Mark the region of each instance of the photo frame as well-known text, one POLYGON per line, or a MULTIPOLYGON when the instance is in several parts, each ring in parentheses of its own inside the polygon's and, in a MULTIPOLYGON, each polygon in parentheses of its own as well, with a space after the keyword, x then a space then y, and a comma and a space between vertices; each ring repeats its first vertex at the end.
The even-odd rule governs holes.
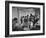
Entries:
POLYGON ((44 35, 45 33, 45 4, 44 3, 30 2, 26 2, 12 1, 5 1, 5 37, 14 37, 18 36, 16 37, 21 36, 29 36, 40 35, 44 35))

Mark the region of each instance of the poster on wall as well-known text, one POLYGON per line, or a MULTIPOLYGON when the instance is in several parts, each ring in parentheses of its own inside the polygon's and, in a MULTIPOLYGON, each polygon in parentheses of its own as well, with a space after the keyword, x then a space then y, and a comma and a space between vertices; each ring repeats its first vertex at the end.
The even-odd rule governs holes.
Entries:
POLYGON ((44 27, 45 25, 44 22, 45 24, 44 19, 45 19, 44 14, 45 16, 44 7, 44 3, 40 3, 30 2, 21 2, 17 1, 19 2, 15 1, 5 1, 5 37, 10 37, 23 36, 27 36, 40 35, 44 35, 44 30, 45 32, 44 27))

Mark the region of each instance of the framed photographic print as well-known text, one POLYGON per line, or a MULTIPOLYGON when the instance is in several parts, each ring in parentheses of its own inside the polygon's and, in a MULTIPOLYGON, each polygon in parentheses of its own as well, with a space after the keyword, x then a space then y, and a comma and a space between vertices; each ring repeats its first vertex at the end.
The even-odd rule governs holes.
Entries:
POLYGON ((45 9, 44 5, 45 7, 44 3, 40 3, 30 2, 21 2, 17 1, 19 2, 15 1, 5 1, 5 37, 10 37, 23 36, 27 36, 40 35, 44 35, 45 33, 45 28, 44 30, 45 26, 44 28, 45 24, 45 11, 44 7, 45 9))

